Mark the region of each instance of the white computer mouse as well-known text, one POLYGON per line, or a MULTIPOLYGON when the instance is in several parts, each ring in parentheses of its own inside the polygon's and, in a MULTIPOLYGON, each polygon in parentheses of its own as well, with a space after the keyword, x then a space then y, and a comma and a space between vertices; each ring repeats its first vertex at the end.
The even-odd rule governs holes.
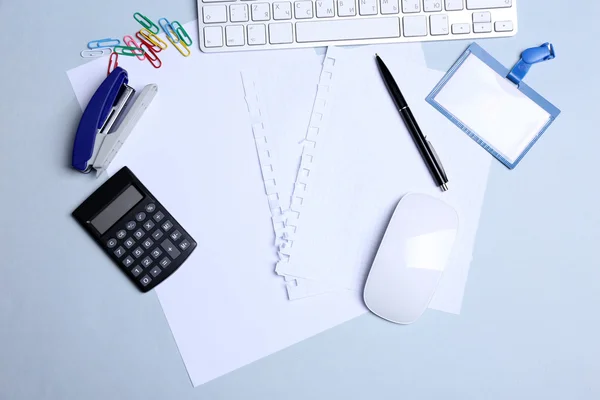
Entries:
POLYGON ((428 306, 435 292, 451 253, 458 228, 458 216, 456 211, 443 201, 428 194, 406 194, 399 202, 392 216, 369 273, 364 290, 364 301, 369 310, 380 317, 395 323, 404 324, 412 323, 422 315, 428 306))

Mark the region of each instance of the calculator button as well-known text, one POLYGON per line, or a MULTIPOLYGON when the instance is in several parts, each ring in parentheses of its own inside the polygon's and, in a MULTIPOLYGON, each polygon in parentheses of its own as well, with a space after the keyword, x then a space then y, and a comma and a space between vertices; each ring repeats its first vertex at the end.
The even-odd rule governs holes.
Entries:
POLYGON ((124 243, 125 247, 129 248, 128 249, 132 247, 135 243, 135 242, 132 238, 128 238, 124 243))
POLYGON ((138 258, 142 256, 144 252, 141 247, 138 247, 132 252, 135 257, 138 258))
POLYGON ((146 218, 146 214, 144 212, 140 212, 136 214, 135 219, 139 222, 141 222, 145 220, 146 218))
POLYGON ((110 248, 114 248, 117 244, 117 240, 113 238, 112 238, 107 241, 107 247, 110 248))
POLYGON ((148 220, 143 224, 144 228, 148 231, 152 229, 155 225, 153 221, 152 220, 148 220))
POLYGON ((140 281, 143 286, 147 286, 151 281, 152 279, 147 275, 145 275, 140 281))
POLYGON ((145 257, 141 262, 141 263, 145 268, 149 267, 152 262, 152 259, 149 257, 145 257))
POLYGON ((156 230, 152 235, 152 237, 156 240, 160 239, 163 235, 163 232, 159 229, 160 230, 156 230))
POLYGON ((155 277, 159 275, 161 271, 161 270, 158 266, 154 266, 156 267, 153 267, 150 271, 151 274, 155 277))
POLYGON ((142 238, 145 234, 144 230, 140 229, 139 229, 133 234, 134 236, 134 237, 138 239, 138 240, 142 238))
POLYGON ((142 243, 145 248, 148 249, 155 243, 150 239, 149 238, 147 239, 142 243))
POLYGON ((114 252, 114 253, 118 258, 122 257, 125 253, 125 249, 124 248, 120 246, 114 252))
POLYGON ((161 255, 163 254, 161 250, 158 248, 154 248, 156 249, 152 250, 151 254, 156 260, 161 255))
POLYGON ((167 220, 166 222, 161 225, 162 229, 167 232, 173 227, 173 223, 172 225, 171 221, 167 220))
POLYGON ((176 230, 170 234, 171 239, 173 239, 175 241, 179 240, 181 238, 182 234, 177 230, 176 230))
POLYGON ((180 255, 179 251, 176 247, 170 240, 166 239, 161 244, 162 248, 166 251, 169 256, 174 259, 180 255))
POLYGON ((118 239, 122 240, 123 239, 124 239, 126 235, 126 231, 124 230, 119 230, 116 235, 118 239))
POLYGON ((179 245, 179 246, 182 250, 186 250, 190 245, 190 244, 187 239, 184 239, 179 245))
POLYGON ((167 257, 165 257, 160 261, 160 265, 164 268, 168 266, 171 262, 167 257))
POLYGON ((151 203, 147 205, 146 204, 145 210, 150 213, 154 212, 156 208, 155 204, 151 203))
POLYGON ((136 225, 137 224, 133 221, 129 221, 126 225, 126 228, 127 230, 131 230, 135 229, 136 225))
POLYGON ((127 256, 122 262, 127 267, 131 266, 134 262, 134 260, 131 256, 127 256))
POLYGON ((143 272, 143 269, 139 266, 135 266, 131 271, 131 272, 135 278, 143 272))
POLYGON ((164 214, 160 211, 158 211, 153 217, 156 222, 160 222, 163 218, 164 220, 164 214))

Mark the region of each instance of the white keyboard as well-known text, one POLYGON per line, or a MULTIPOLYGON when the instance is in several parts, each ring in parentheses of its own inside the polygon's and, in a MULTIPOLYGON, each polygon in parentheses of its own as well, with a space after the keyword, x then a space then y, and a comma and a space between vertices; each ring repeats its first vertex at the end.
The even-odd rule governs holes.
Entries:
POLYGON ((292 1, 270 0, 197 0, 198 7, 200 47, 203 52, 219 52, 341 45, 472 39, 512 36, 517 33, 517 0, 306 0, 292 1))

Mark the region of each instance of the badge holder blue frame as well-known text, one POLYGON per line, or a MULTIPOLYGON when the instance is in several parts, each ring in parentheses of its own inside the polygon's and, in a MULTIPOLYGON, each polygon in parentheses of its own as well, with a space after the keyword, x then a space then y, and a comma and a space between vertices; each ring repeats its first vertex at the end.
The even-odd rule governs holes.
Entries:
POLYGON ((477 44, 472 43, 427 97, 426 101, 439 111, 477 143, 510 169, 515 168, 526 154, 558 116, 561 111, 522 81, 533 64, 553 59, 555 55, 553 46, 548 42, 541 46, 528 49, 523 52, 519 61, 510 71, 477 44), (532 140, 520 155, 512 162, 508 160, 488 144, 475 132, 458 118, 443 107, 435 98, 462 65, 469 55, 474 55, 498 74, 514 83, 519 91, 525 95, 548 113, 550 117, 548 121, 532 140))

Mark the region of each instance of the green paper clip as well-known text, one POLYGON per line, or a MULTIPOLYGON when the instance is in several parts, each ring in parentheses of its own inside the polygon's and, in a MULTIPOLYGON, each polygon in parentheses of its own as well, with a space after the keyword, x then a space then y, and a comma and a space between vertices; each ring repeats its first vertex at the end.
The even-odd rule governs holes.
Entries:
POLYGON ((116 53, 120 55, 133 57, 134 56, 141 56, 145 55, 145 51, 141 48, 137 47, 125 46, 115 46, 113 50, 116 53))
POLYGON ((177 21, 173 21, 172 23, 171 21, 171 26, 175 31, 175 32, 179 37, 185 44, 188 47, 192 45, 192 40, 181 24, 177 21))
POLYGON ((145 28, 152 32, 152 33, 157 34, 160 32, 159 28, 155 23, 145 16, 138 12, 137 12, 133 14, 134 19, 139 23, 145 28))

